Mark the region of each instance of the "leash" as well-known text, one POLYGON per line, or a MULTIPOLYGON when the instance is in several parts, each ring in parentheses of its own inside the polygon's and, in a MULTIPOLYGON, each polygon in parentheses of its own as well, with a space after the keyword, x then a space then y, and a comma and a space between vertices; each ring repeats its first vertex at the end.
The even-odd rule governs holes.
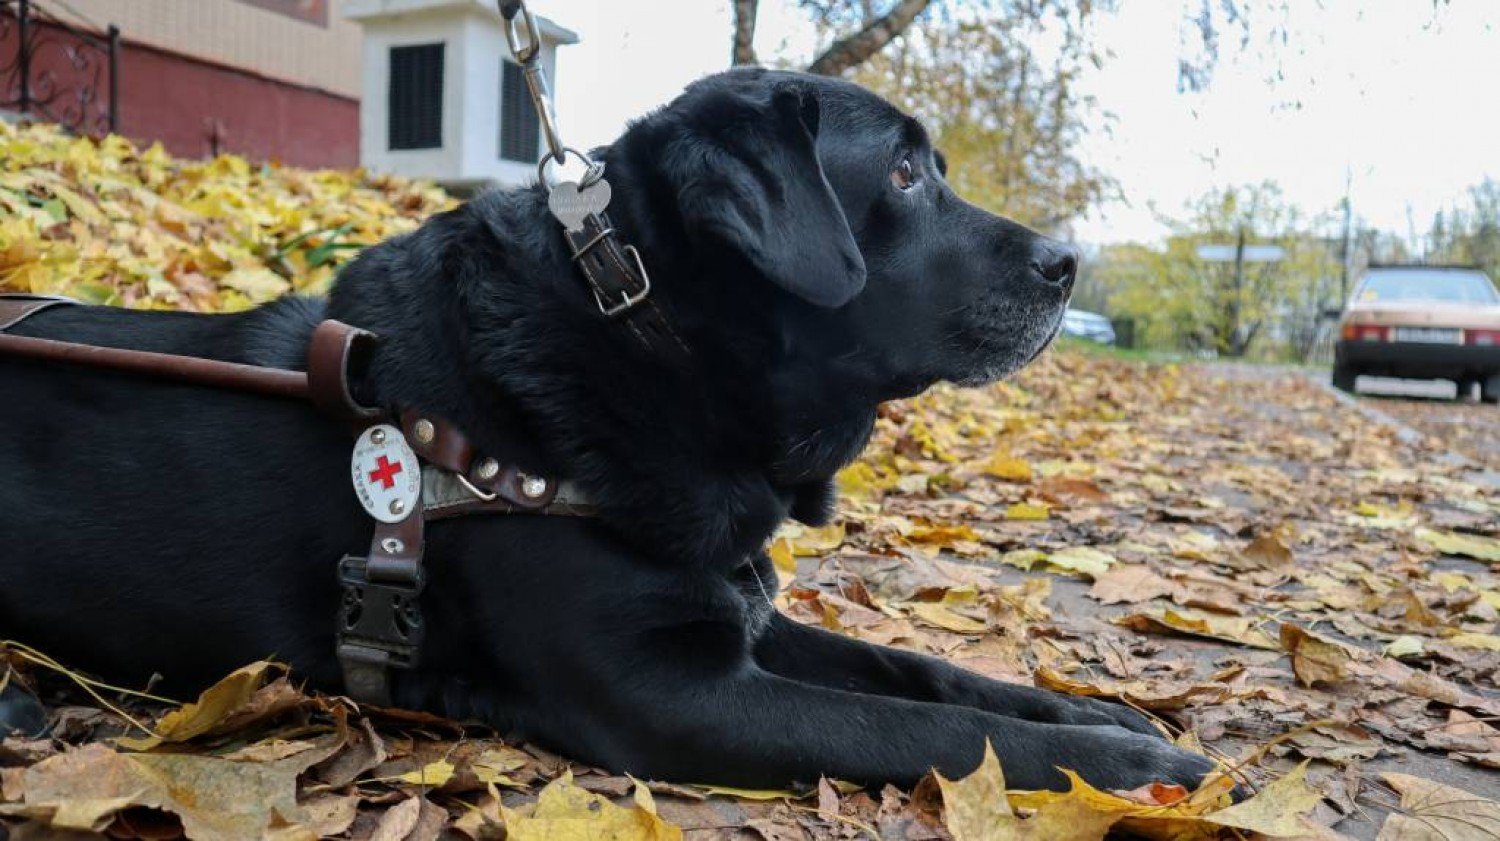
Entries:
POLYGON ((342 590, 336 649, 347 693, 359 702, 390 706, 391 670, 418 666, 425 629, 418 600, 426 581, 423 565, 425 523, 429 521, 476 514, 521 514, 592 516, 593 509, 573 486, 529 473, 479 453, 462 431, 441 417, 408 409, 390 412, 358 403, 351 384, 379 341, 373 333, 330 319, 317 324, 308 343, 306 372, 155 352, 97 346, 10 334, 10 329, 43 310, 77 304, 71 299, 0 293, 0 356, 96 368, 125 374, 311 403, 324 414, 351 427, 355 434, 350 475, 356 497, 375 525, 368 553, 342 557, 337 567, 342 590))
POLYGON ((680 362, 692 355, 652 296, 651 280, 637 248, 621 242, 606 212, 612 197, 611 185, 604 177, 605 165, 563 143, 554 115, 544 69, 541 63, 542 42, 536 19, 523 0, 498 0, 499 10, 504 20, 507 43, 523 75, 548 148, 537 166, 537 182, 547 189, 549 210, 562 226, 575 264, 587 280, 601 314, 623 323, 640 344, 652 354, 672 362, 680 362), (570 155, 588 167, 579 181, 554 181, 549 175, 549 165, 565 166, 570 155))

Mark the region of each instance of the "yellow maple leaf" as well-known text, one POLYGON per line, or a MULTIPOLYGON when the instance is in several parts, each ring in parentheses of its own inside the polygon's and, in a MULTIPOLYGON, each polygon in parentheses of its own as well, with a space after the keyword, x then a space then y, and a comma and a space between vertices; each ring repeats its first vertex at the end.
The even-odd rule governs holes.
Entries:
MULTIPOLYGON (((681 841, 683 836, 680 828, 663 820, 656 814, 649 794, 638 796, 631 807, 618 806, 605 797, 588 791, 574 784, 570 771, 546 785, 534 806, 511 809, 501 804, 500 808, 509 841, 681 841)), ((637 792, 644 787, 637 783, 637 792)))
POLYGON ((1002 453, 997 453, 984 464, 982 470, 985 474, 1008 481, 1023 482, 1030 482, 1033 477, 1033 470, 1027 462, 1002 453))
POLYGON ((1010 505, 1006 510, 1006 519, 1027 521, 1046 520, 1050 512, 1050 507, 1044 504, 1024 502, 1010 505))

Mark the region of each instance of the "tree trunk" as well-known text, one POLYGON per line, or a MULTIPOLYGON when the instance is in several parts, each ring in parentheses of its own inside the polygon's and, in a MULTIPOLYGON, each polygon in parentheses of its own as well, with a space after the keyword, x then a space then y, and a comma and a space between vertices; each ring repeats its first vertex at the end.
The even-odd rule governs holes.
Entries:
POLYGON ((732 66, 758 64, 753 44, 759 0, 734 0, 733 6, 734 20, 734 34, 732 48, 732 66))
POLYGON ((824 75, 838 75, 870 58, 906 29, 918 14, 927 8, 932 0, 901 0, 886 14, 869 22, 857 32, 835 42, 809 66, 808 72, 824 75))

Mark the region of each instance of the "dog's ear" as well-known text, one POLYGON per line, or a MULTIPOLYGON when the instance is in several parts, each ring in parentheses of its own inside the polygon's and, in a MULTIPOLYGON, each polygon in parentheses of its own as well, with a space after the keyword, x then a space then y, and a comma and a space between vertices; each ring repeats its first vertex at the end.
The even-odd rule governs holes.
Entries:
POLYGON ((816 155, 821 105, 814 89, 800 82, 783 82, 771 87, 769 98, 759 102, 738 101, 714 125, 677 152, 671 171, 677 183, 679 209, 688 235, 703 249, 724 249, 784 290, 818 306, 841 307, 861 291, 867 278, 865 266, 849 225, 816 155))

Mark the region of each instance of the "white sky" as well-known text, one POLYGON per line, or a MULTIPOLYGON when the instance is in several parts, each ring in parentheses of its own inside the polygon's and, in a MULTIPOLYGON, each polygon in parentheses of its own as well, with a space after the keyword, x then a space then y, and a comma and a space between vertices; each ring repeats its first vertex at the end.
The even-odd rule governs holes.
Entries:
MULTIPOLYGON (((1331 210, 1343 194, 1346 172, 1352 173, 1355 213, 1377 227, 1405 234, 1409 211, 1418 231, 1425 231, 1434 212, 1461 199, 1466 188, 1487 176, 1500 177, 1500 1, 1456 0, 1435 16, 1431 0, 1290 0, 1290 44, 1273 52, 1254 46, 1248 55, 1226 56, 1207 95, 1187 95, 1176 92, 1182 0, 1122 0, 1123 11, 1096 23, 1094 42, 1113 56, 1084 82, 1113 121, 1095 118, 1082 157, 1119 180, 1125 201, 1107 206, 1077 227, 1078 238, 1090 243, 1155 239, 1164 232, 1152 207, 1171 214, 1211 187, 1273 179, 1310 215, 1331 210)), ((561 50, 556 93, 562 131, 568 143, 581 147, 613 139, 628 119, 670 99, 687 82, 727 66, 731 28, 728 0, 529 0, 533 9, 580 33, 581 44, 561 50)), ((815 50, 815 34, 792 0, 762 0, 756 50, 763 56, 802 61, 815 50)))

